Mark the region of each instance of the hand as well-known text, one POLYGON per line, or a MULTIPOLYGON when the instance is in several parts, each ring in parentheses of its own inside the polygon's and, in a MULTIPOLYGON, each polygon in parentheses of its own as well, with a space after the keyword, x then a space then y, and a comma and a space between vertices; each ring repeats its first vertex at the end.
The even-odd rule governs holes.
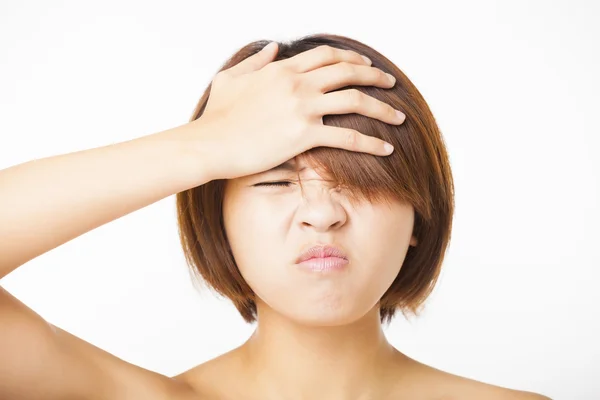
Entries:
POLYGON ((323 125, 322 116, 330 114, 358 113, 392 124, 401 124, 405 118, 404 114, 398 115, 391 106, 357 90, 350 89, 329 93, 325 92, 350 85, 367 85, 389 88, 396 84, 382 70, 373 67, 358 53, 323 45, 287 59, 272 63, 277 45, 273 43, 234 66, 218 73, 213 80, 210 95, 204 112, 201 117, 189 123, 202 125, 200 143, 204 149, 203 154, 209 158, 211 179, 230 179, 262 172, 278 165, 313 147, 325 146, 378 155, 387 155, 392 153, 384 148, 385 142, 380 139, 365 135, 355 130, 323 125))

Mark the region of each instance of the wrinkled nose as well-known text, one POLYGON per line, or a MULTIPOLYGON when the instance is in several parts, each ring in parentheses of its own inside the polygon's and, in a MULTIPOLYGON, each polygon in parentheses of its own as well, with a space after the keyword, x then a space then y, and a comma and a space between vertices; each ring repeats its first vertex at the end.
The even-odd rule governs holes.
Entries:
POLYGON ((341 202, 339 185, 321 181, 311 181, 309 182, 302 182, 302 203, 298 208, 296 218, 303 228, 311 228, 316 231, 323 232, 332 229, 338 229, 346 223, 347 218, 347 214, 341 202))

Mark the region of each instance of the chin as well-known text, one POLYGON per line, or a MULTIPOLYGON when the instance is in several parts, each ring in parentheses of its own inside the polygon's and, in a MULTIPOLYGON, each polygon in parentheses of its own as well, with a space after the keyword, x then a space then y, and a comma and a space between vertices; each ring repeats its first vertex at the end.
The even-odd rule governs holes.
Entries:
POLYGON ((300 309, 293 313, 287 312, 282 314, 287 318, 299 324, 312 327, 329 327, 349 325, 359 320, 364 317, 368 310, 354 310, 339 308, 314 307, 310 309, 300 309))
POLYGON ((357 293, 350 295, 340 295, 339 293, 316 296, 301 295, 295 291, 293 295, 289 292, 284 295, 280 293, 275 296, 259 297, 258 306, 260 314, 269 319, 269 314, 273 314, 276 319, 282 318, 295 324, 312 327, 329 327, 350 325, 366 318, 371 318, 378 303, 376 298, 372 302, 372 306, 368 306, 371 302, 368 296, 362 296, 357 293))

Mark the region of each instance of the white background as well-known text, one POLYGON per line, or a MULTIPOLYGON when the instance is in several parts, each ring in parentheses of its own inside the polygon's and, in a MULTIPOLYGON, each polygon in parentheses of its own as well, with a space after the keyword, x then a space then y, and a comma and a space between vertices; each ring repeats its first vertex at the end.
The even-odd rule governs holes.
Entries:
MULTIPOLYGON (((440 280, 421 318, 407 321, 398 316, 386 331, 390 341, 404 353, 440 369, 497 385, 540 392, 556 399, 600 399, 599 293, 599 176, 600 36, 598 3, 591 1, 370 1, 353 3, 328 1, 276 2, 22 1, 0 2, 0 169, 37 158, 123 141, 183 124, 188 120, 199 97, 225 59, 248 42, 259 39, 286 40, 316 32, 336 33, 358 39, 387 55, 415 83, 431 107, 447 142, 457 190, 453 236, 440 280)), ((49 321, 126 360, 169 376, 180 372, 242 344, 255 327, 245 324, 230 303, 205 290, 198 291, 189 277, 177 236, 173 195, 86 234, 22 266, 0 282, 4 287, 49 321)))

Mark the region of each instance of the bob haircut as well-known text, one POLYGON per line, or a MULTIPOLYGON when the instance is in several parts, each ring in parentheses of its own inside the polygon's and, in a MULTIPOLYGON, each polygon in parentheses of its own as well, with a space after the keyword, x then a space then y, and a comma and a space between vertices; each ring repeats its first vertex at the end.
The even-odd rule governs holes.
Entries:
MULTIPOLYGON (((325 115, 322 120, 325 125, 355 129, 362 133, 390 142, 396 150, 389 156, 380 156, 328 147, 312 148, 296 157, 304 157, 324 170, 339 184, 345 187, 353 200, 381 201, 394 200, 413 205, 415 212, 413 233, 419 244, 409 249, 398 275, 379 301, 381 323, 389 323, 399 308, 406 318, 409 314, 418 315, 424 302, 435 286, 450 238, 454 208, 454 183, 445 144, 435 120, 422 95, 400 69, 384 56, 369 46, 347 37, 330 34, 314 34, 289 42, 278 43, 278 54, 274 61, 286 59, 313 48, 324 45, 355 51, 370 58, 373 66, 396 76, 396 85, 388 89, 371 86, 348 86, 337 90, 353 88, 389 104, 407 115, 402 125, 393 125, 359 114, 325 115)), ((179 238, 192 276, 203 280, 219 294, 229 298, 247 323, 257 321, 255 295, 238 270, 224 230, 222 202, 226 180, 213 180, 197 187, 178 193, 176 199, 179 238)), ((270 41, 260 40, 246 45, 237 52, 222 66, 221 70, 228 69, 261 50, 270 41)), ((190 121, 201 118, 209 97, 211 85, 209 85, 196 106, 190 121)))

